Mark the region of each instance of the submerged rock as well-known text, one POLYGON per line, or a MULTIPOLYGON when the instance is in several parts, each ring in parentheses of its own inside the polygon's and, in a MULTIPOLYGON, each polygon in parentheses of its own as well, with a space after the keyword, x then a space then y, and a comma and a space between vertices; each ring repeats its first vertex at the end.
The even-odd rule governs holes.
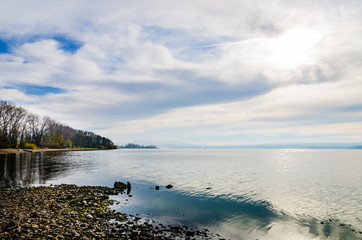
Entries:
POLYGON ((127 195, 129 195, 131 191, 132 188, 130 182, 127 182, 127 195))
POLYGON ((114 188, 117 189, 124 191, 124 190, 128 188, 128 185, 122 182, 116 182, 118 181, 114 182, 114 188))

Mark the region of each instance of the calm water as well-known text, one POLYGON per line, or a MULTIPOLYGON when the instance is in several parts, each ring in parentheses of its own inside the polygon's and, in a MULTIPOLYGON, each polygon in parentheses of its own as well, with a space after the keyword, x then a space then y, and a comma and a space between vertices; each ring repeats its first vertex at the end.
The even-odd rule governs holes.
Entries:
POLYGON ((100 185, 113 186, 114 181, 129 181, 132 185, 132 198, 125 195, 114 197, 121 202, 113 208, 128 213, 138 213, 165 223, 182 224, 205 227, 227 238, 240 239, 362 239, 362 234, 357 233, 362 230, 362 150, 115 150, 105 151, 52 153, 0 155, 0 187, 8 187, 42 185, 65 183, 72 183, 80 185, 100 185), (163 187, 171 183, 173 188, 168 190, 163 187), (153 189, 157 184, 161 187, 159 191, 153 189), (347 226, 339 226, 342 222, 347 226))

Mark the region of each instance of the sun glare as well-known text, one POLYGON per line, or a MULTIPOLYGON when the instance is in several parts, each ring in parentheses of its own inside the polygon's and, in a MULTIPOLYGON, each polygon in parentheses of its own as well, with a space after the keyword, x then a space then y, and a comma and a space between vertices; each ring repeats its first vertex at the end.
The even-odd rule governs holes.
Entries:
POLYGON ((297 67, 301 65, 307 65, 313 63, 313 56, 315 52, 316 46, 322 39, 322 35, 315 31, 308 29, 300 28, 296 28, 298 29, 293 29, 286 32, 279 37, 271 40, 268 45, 268 47, 271 53, 271 59, 272 63, 281 68, 292 68, 297 67))

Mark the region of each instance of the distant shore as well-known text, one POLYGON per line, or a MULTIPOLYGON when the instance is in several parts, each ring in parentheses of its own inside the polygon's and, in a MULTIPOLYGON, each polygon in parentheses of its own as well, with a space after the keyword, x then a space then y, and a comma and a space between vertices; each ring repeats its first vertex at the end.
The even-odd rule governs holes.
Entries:
POLYGON ((16 149, 10 148, 8 149, 0 149, 0 154, 9 154, 24 153, 28 153, 47 152, 51 152, 68 151, 84 151, 101 150, 97 148, 71 148, 53 149, 48 148, 42 149, 16 149))

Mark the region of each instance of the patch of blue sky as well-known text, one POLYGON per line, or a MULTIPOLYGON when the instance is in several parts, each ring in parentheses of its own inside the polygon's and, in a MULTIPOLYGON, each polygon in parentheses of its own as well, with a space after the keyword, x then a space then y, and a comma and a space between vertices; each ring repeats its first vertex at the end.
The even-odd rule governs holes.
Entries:
POLYGON ((59 88, 47 86, 42 86, 26 84, 27 85, 16 85, 9 87, 4 87, 7 89, 16 89, 26 94, 31 95, 43 96, 49 94, 60 94, 66 92, 66 90, 59 88))
POLYGON ((47 40, 52 39, 58 42, 59 44, 59 49, 60 49, 67 52, 74 53, 83 46, 83 43, 77 40, 71 38, 65 35, 59 34, 55 34, 51 35, 29 35, 18 37, 4 38, 0 39, 0 53, 10 53, 12 49, 17 47, 26 43, 32 43, 43 40, 47 40))
POLYGON ((73 53, 75 52, 83 46, 83 43, 79 41, 69 38, 63 35, 56 35, 58 36, 54 36, 53 39, 60 43, 60 49, 73 53))
POLYGON ((9 53, 9 50, 7 41, 0 39, 0 54, 5 53, 9 53))

